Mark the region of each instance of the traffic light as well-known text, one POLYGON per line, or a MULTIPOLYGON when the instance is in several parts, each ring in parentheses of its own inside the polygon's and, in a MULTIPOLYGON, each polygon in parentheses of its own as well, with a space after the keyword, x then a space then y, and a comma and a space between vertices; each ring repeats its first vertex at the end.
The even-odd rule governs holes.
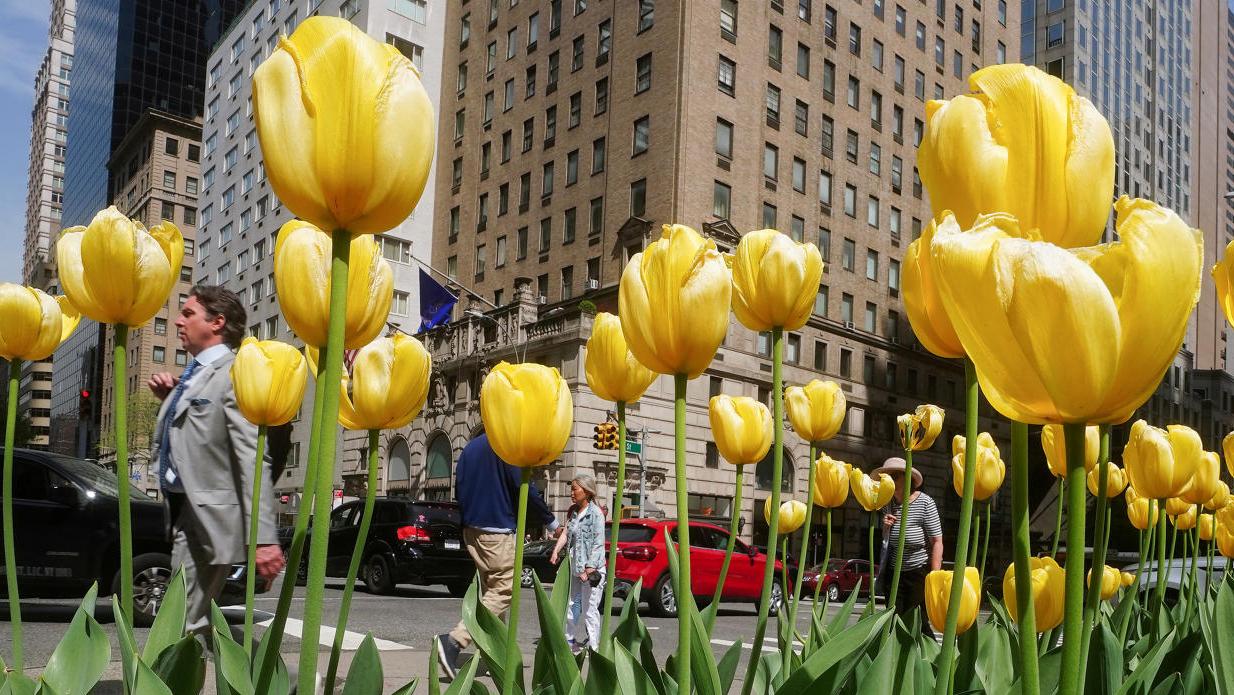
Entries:
POLYGON ((604 423, 604 448, 610 450, 618 450, 618 434, 617 425, 614 423, 604 423))
POLYGON ((79 401, 79 420, 86 420, 90 419, 93 411, 91 397, 91 392, 87 389, 81 389, 79 401))
POLYGON ((604 449, 604 447, 603 425, 597 425, 594 427, 593 448, 598 449, 604 449))

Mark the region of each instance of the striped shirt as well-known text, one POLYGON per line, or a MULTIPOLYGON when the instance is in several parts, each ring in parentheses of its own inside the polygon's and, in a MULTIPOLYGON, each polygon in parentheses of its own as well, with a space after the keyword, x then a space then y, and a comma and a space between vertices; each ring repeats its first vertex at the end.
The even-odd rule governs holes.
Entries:
MULTIPOLYGON (((910 502, 905 538, 903 570, 915 569, 926 566, 930 561, 926 546, 927 539, 941 537, 942 532, 940 519, 934 500, 923 492, 919 492, 910 502)), ((900 530, 901 505, 893 501, 883 509, 883 513, 897 516, 897 520, 892 526, 886 541, 890 544, 887 556, 889 565, 895 562, 900 530)))

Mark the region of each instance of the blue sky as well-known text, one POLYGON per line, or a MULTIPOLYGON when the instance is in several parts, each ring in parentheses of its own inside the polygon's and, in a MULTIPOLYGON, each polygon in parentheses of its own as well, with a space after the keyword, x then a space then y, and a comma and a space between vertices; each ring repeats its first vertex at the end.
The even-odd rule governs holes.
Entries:
POLYGON ((0 152, 5 153, 0 158, 0 249, 0 282, 21 283, 21 262, 24 233, 31 119, 34 90, 34 79, 47 46, 50 0, 0 0, 0 76, 0 152))

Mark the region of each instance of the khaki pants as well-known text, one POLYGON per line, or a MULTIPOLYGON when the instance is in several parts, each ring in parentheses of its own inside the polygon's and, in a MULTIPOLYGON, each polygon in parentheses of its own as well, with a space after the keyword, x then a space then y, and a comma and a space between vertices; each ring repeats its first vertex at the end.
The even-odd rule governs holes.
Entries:
MULTIPOLYGON (((515 548, 515 533, 491 533, 468 527, 463 530, 464 543, 473 559, 479 576, 482 604, 499 619, 505 619, 510 604, 513 585, 513 571, 515 548)), ((464 621, 460 620, 455 629, 449 635, 464 648, 473 643, 464 621)))

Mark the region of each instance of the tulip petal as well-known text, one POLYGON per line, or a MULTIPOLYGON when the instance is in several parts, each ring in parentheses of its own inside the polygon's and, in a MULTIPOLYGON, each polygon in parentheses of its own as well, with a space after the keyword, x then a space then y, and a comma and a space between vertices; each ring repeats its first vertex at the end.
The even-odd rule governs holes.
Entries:
POLYGON ((944 210, 941 224, 932 219, 920 237, 909 245, 902 267, 903 300, 909 320, 915 334, 926 349, 940 357, 957 358, 965 356, 965 352, 942 302, 935 272, 933 257, 929 250, 939 224, 948 225, 950 233, 960 231, 955 217, 944 210))
POLYGON ((991 130, 991 120, 986 111, 986 101, 977 96, 963 95, 945 102, 932 100, 927 107, 927 127, 922 145, 918 151, 919 176, 930 192, 934 218, 941 219, 949 208, 964 228, 970 228, 980 214, 1011 209, 1007 198, 1009 149, 996 140, 991 130))

